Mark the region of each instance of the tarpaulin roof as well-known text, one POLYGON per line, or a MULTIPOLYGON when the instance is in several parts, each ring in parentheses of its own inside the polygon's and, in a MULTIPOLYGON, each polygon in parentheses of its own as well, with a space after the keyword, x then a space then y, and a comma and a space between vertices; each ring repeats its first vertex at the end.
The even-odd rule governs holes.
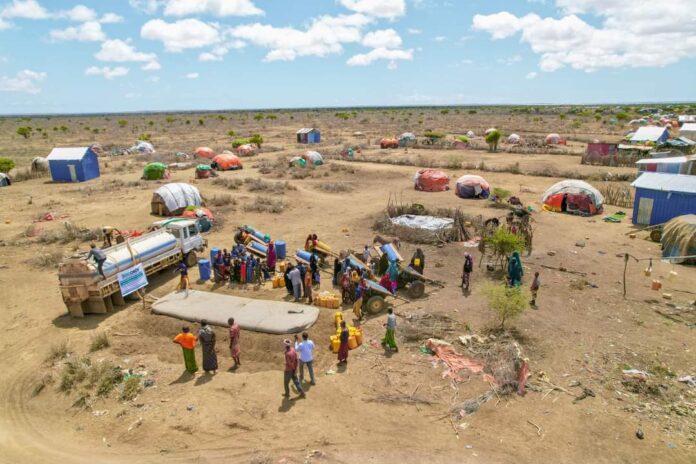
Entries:
POLYGON ((544 194, 542 198, 542 202, 546 202, 549 197, 560 193, 579 194, 579 193, 587 195, 591 198, 597 209, 601 209, 604 202, 604 197, 596 188, 584 181, 580 180, 568 179, 559 182, 550 187, 544 194))
POLYGON ((664 225, 661 241, 663 252, 663 256, 690 256, 696 254, 696 215, 691 214, 676 217, 672 219, 664 225))
POLYGON ((683 163, 687 161, 687 156, 679 156, 677 157, 653 158, 645 159, 641 159, 635 163, 639 165, 648 164, 678 164, 683 163))
POLYGON ((197 188, 189 184, 183 183, 171 183, 162 186, 155 191, 154 194, 162 198, 168 210, 172 211, 189 206, 200 206, 202 203, 202 198, 197 188))
POLYGON ((64 148, 54 148, 50 153, 47 158, 49 161, 58 160, 81 160, 87 153, 90 147, 66 147, 64 148))
POLYGON ((663 127, 651 126, 645 126, 639 128, 633 135, 631 138, 631 141, 638 142, 642 142, 649 141, 656 142, 662 138, 667 129, 663 127))
POLYGON ((685 193, 696 194, 696 176, 688 175, 648 172, 645 172, 632 183, 632 187, 660 191, 682 192, 685 193))
POLYGON ((312 128, 301 128, 295 133, 298 134, 306 134, 316 130, 318 129, 312 128))
POLYGON ((302 157, 306 160, 316 165, 324 163, 323 162, 323 158, 321 154, 315 151, 308 151, 304 153, 302 157))
POLYGON ((215 157, 216 155, 215 151, 208 147, 198 147, 194 152, 196 156, 207 158, 211 159, 215 157))

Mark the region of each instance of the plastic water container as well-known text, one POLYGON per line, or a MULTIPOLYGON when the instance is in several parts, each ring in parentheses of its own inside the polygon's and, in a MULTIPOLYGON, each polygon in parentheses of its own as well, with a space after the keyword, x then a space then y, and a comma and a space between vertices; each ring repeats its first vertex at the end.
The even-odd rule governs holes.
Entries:
POLYGON ((303 250, 297 250, 296 253, 296 257, 302 260, 309 262, 309 261, 311 257, 311 253, 308 252, 303 250))
POLYGON ((286 245, 285 241, 278 240, 275 243, 276 256, 278 260, 281 260, 285 259, 286 255, 286 245))
POLYGON ((210 263, 208 264, 215 262, 215 258, 220 249, 214 247, 210 249, 210 263))
POLYGON ((267 255, 267 247, 257 242, 252 242, 247 246, 265 255, 267 255))
POLYGON ((398 261, 398 255, 392 244, 388 243, 389 244, 384 244, 381 248, 382 252, 386 254, 387 254, 389 262, 398 261))
POLYGON ((210 280, 211 276, 211 262, 206 259, 199 259, 198 265, 200 280, 206 281, 210 280))

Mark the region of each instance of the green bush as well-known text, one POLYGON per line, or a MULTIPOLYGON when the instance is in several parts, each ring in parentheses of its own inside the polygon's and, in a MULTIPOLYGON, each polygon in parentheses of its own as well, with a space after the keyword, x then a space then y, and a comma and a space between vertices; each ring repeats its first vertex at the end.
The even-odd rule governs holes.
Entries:
POLYGON ((250 139, 248 138, 239 138, 232 141, 232 147, 235 148, 239 147, 239 146, 251 143, 250 139))
POLYGON ((255 144, 260 148, 264 141, 263 137, 259 134, 255 133, 249 138, 249 142, 255 144))
POLYGON ((23 136, 26 140, 30 137, 32 132, 32 128, 27 126, 28 127, 19 127, 16 131, 17 134, 23 136))
POLYGON ((494 152, 497 151, 498 144, 502 136, 502 133, 496 129, 487 134, 485 138, 486 143, 489 145, 489 149, 494 152))
POLYGON ((6 173, 15 168, 16 164, 15 163, 12 159, 6 158, 0 158, 0 172, 6 173))
POLYGON ((508 287, 505 285, 496 285, 485 288, 485 293, 489 307, 495 312, 499 320, 501 329, 505 329, 505 323, 519 316, 527 307, 527 296, 521 287, 508 287))
POLYGON ((494 251, 497 256, 501 258, 501 263, 503 258, 510 255, 514 251, 522 252, 525 248, 524 238, 511 232, 500 226, 493 235, 485 239, 485 243, 487 247, 490 246, 494 251))

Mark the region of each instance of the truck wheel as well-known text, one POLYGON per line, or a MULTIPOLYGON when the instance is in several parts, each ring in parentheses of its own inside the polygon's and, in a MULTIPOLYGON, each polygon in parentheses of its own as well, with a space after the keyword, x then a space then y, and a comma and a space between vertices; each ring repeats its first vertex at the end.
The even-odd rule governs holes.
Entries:
POLYGON ((409 297, 414 299, 421 298, 424 294, 425 290, 425 286, 423 282, 419 281, 413 281, 409 286, 407 290, 409 297))
POLYGON ((197 263, 197 256, 195 252, 196 251, 190 251, 185 257, 185 263, 189 268, 194 267, 197 263))
POLYGON ((369 298, 366 304, 366 310, 369 314, 374 315, 378 314, 383 311, 385 305, 385 301, 383 297, 378 295, 376 295, 369 298))

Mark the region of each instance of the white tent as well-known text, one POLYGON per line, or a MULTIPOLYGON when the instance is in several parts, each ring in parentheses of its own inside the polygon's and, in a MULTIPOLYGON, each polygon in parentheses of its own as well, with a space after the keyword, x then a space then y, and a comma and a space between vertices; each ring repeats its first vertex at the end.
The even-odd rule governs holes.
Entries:
POLYGON ((508 143, 515 144, 516 144, 520 143, 521 139, 519 135, 512 133, 514 134, 510 134, 507 139, 508 143))
POLYGON ((696 140, 696 123, 685 123, 681 128, 679 133, 680 137, 686 137, 692 140, 696 140))
POLYGON ((153 205, 157 200, 161 199, 170 214, 176 214, 175 212, 183 209, 189 206, 203 206, 202 198, 197 188, 187 183, 171 183, 162 186, 155 191, 153 195, 153 205))

